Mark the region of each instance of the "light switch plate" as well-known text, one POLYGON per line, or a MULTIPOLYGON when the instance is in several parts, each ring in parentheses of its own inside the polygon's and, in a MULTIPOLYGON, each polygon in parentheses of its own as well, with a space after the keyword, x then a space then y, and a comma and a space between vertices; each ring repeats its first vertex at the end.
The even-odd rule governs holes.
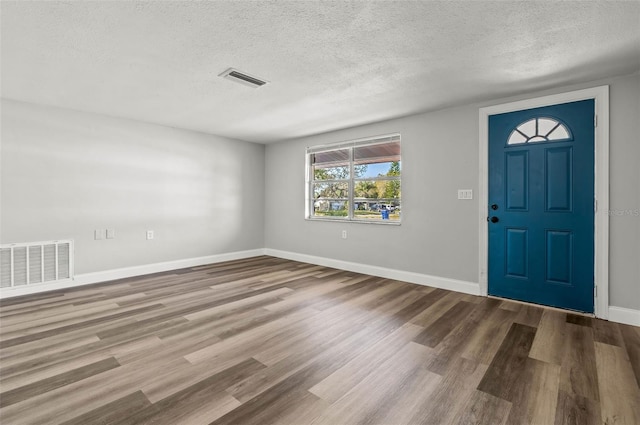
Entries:
POLYGON ((114 239, 115 237, 115 230, 113 229, 107 229, 106 232, 106 239, 114 239))
POLYGON ((458 199, 461 200, 469 200, 473 199, 473 193, 472 189, 459 189, 458 192, 458 199))
POLYGON ((102 229, 96 229, 94 232, 94 240, 101 240, 105 238, 105 231, 102 229))

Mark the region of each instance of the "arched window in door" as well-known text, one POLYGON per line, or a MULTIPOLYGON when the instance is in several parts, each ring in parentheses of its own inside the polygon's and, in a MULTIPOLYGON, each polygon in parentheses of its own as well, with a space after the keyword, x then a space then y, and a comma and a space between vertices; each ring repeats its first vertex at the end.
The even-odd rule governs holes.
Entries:
POLYGON ((524 122, 517 126, 511 133, 508 139, 507 145, 513 145, 529 143, 557 141, 566 141, 572 139, 571 133, 567 127, 556 119, 545 117, 538 117, 524 122))

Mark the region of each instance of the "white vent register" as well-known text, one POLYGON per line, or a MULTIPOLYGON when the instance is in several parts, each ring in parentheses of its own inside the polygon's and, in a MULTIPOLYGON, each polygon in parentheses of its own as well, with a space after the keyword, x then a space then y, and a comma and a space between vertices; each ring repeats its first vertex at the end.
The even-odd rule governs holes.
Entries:
POLYGON ((40 283, 61 281, 73 278, 73 240, 59 240, 56 241, 8 244, 0 245, 0 288, 19 287, 40 283))
POLYGON ((257 88, 263 86, 269 82, 253 75, 247 73, 233 68, 230 68, 219 74, 220 77, 225 78, 250 87, 257 88))

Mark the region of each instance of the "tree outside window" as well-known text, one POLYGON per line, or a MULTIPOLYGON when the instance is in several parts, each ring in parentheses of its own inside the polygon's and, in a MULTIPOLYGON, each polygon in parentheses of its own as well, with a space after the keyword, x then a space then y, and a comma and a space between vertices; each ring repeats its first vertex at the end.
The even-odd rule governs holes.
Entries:
POLYGON ((307 218, 312 219, 316 218, 372 222, 399 222, 401 214, 401 170, 400 135, 393 135, 349 143, 308 149, 307 153, 309 173, 308 178, 307 218))

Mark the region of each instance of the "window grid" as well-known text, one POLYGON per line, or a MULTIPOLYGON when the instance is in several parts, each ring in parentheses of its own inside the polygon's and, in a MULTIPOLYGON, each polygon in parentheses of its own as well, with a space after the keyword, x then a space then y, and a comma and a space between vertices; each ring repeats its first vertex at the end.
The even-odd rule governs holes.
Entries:
POLYGON ((336 144, 307 148, 306 161, 307 178, 306 187, 307 200, 305 218, 315 220, 330 220, 385 224, 399 224, 401 209, 401 161, 400 134, 387 135, 336 144), (386 186, 383 193, 379 193, 379 184, 376 184, 375 197, 368 197, 369 193, 364 193, 364 196, 356 196, 357 185, 362 182, 382 183, 395 181, 400 184, 391 188, 393 194, 393 189, 397 190, 396 197, 387 197, 386 186), (319 184, 335 185, 346 182, 347 197, 328 196, 317 196, 319 184), (344 178, 317 178, 316 170, 345 167, 345 158, 348 162, 348 176, 344 178), (357 166, 378 166, 384 164, 396 164, 396 169, 391 165, 386 175, 358 175, 357 166), (334 161, 326 160, 335 151, 334 157, 341 157, 340 151, 348 151, 346 156, 334 161), (376 157, 367 157, 368 150, 375 150, 377 145, 381 154, 376 157), (328 209, 322 214, 316 209, 320 203, 328 209), (340 216, 340 203, 346 203, 345 214, 340 216), (316 154, 324 155, 325 159, 321 162, 316 162, 316 154), (361 148, 359 155, 356 160, 355 153, 356 149, 361 148), (395 169, 398 175, 387 175, 395 169), (390 213, 395 211, 394 217, 390 220, 390 213), (356 209, 365 214, 356 214, 356 209))
POLYGON ((512 131, 507 140, 507 145, 517 145, 529 143, 550 142, 567 141, 572 139, 571 133, 565 125, 556 119, 548 117, 538 117, 528 120, 520 124, 512 131), (544 129, 540 128, 544 125, 544 129))

